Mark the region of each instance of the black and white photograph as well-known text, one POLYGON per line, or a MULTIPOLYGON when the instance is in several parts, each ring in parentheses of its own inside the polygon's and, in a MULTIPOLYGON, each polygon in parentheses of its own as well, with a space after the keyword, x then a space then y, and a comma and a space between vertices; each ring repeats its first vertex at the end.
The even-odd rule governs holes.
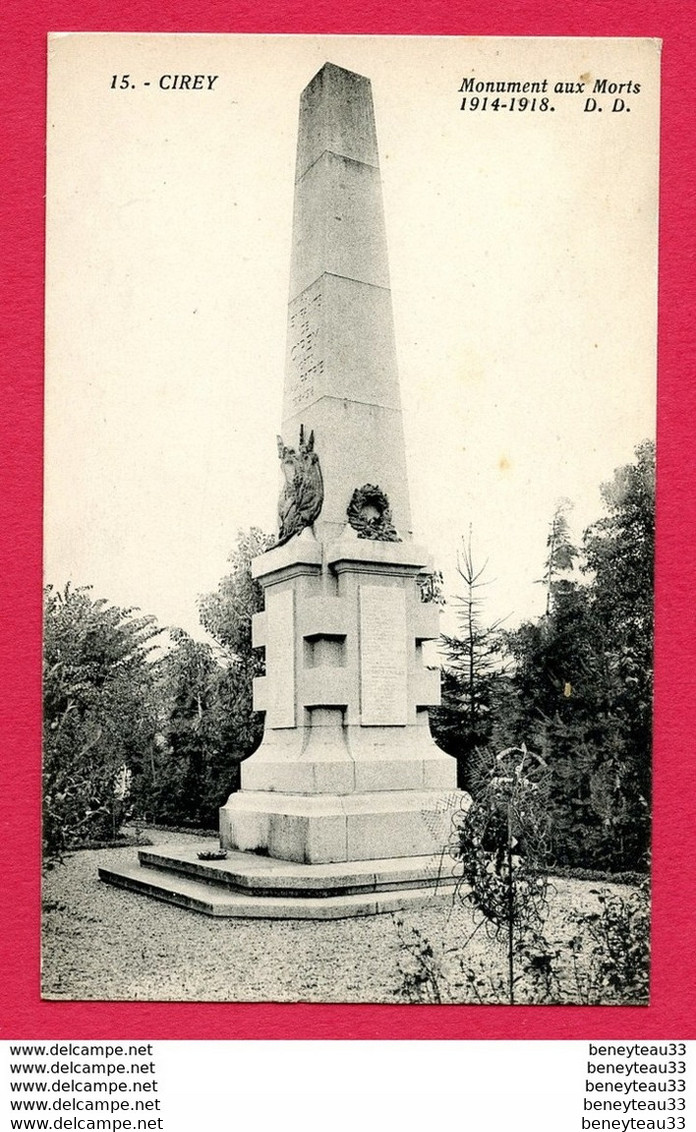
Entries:
POLYGON ((42 996, 48 1000, 645 1006, 650 1000, 650 884, 660 41, 646 39, 56 33, 48 42, 44 586, 42 996))

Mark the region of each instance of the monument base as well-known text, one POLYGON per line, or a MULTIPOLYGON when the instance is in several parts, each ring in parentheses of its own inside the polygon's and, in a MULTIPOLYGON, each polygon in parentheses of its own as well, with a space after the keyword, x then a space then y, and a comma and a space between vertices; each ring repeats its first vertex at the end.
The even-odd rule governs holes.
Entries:
POLYGON ((456 788, 456 763, 435 744, 429 731, 427 707, 439 703, 439 671, 424 664, 423 643, 439 636, 439 609, 436 603, 422 601, 416 580, 427 564, 427 552, 415 543, 362 538, 346 523, 337 539, 318 539, 309 529, 253 560, 252 574, 263 585, 265 609, 253 617, 253 645, 265 648, 266 674, 254 681, 254 708, 266 712, 263 744, 242 766, 240 792, 231 796, 220 812, 221 844, 227 849, 267 853, 271 858, 308 864, 335 863, 433 855, 449 842, 451 811, 460 806, 463 795, 456 788))
POLYGON ((250 853, 228 852, 225 860, 200 860, 199 853, 210 850, 210 840, 184 848, 178 845, 139 850, 139 864, 99 869, 101 881, 214 917, 313 920, 328 920, 408 910, 443 896, 451 900, 457 885, 453 862, 444 853, 426 857, 387 859, 326 865, 302 865, 250 853))
POLYGON ((448 842, 452 811, 460 807, 464 795, 460 791, 430 790, 377 791, 339 795, 307 795, 244 791, 232 795, 220 812, 220 837, 223 848, 266 853, 273 858, 310 864, 365 861, 386 858, 429 856, 441 851, 448 842))

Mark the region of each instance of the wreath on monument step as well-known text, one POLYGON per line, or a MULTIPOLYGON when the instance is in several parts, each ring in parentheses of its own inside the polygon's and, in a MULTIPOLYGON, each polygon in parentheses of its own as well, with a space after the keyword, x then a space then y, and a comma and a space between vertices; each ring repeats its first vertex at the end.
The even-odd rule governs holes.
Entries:
POLYGON ((381 541, 396 542, 402 541, 398 535, 393 523, 388 497, 377 485, 367 484, 355 490, 347 509, 347 518, 352 528, 356 530, 359 538, 381 541))

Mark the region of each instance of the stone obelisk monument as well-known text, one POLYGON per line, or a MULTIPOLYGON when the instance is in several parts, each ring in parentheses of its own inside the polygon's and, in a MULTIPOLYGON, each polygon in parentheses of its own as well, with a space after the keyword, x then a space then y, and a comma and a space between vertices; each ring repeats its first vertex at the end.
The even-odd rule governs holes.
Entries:
POLYGON ((266 675, 255 682, 254 706, 265 713, 265 735, 259 750, 242 765, 242 787, 221 810, 221 840, 225 848, 258 851, 283 860, 312 864, 426 856, 442 849, 442 822, 432 820, 455 802, 455 763, 431 739, 426 708, 439 702, 439 672, 423 667, 422 642, 438 635, 438 605, 421 601, 416 578, 429 564, 426 550, 412 541, 411 523, 376 132, 369 80, 327 62, 304 90, 300 104, 284 401, 278 448, 281 465, 278 544, 253 562, 253 573, 264 589, 265 610, 254 618, 254 645, 265 650, 266 675))
POLYGON ((277 545, 253 561, 253 571, 263 587, 265 608, 254 620, 254 644, 265 651, 266 675, 255 682, 255 707, 266 714, 263 743, 242 766, 242 788, 221 808, 220 835, 225 852, 210 854, 210 844, 139 849, 138 864, 99 869, 104 881, 213 916, 329 919, 397 910, 418 904, 436 891, 450 894, 454 880, 440 857, 450 829, 450 810, 465 799, 455 788, 455 763, 436 747, 429 732, 427 708, 439 702, 439 674, 423 666, 422 643, 438 635, 438 605, 421 601, 417 579, 429 557, 412 539, 377 146, 369 80, 327 63, 304 91, 301 99, 282 435, 278 437, 281 484, 277 545))

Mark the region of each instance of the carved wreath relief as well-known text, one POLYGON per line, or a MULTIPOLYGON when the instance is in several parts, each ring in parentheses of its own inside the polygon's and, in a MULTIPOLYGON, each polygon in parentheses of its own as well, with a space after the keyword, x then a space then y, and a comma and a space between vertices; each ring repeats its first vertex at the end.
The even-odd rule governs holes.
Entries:
POLYGON ((377 485, 365 484, 362 488, 358 488, 354 492, 347 510, 347 517, 350 524, 357 532, 359 538, 382 541, 401 542, 393 523, 388 497, 377 485))
POLYGON ((314 433, 305 441, 304 426, 300 425, 299 449, 287 448, 281 436, 277 437, 278 448, 284 479, 278 506, 279 530, 277 545, 281 545, 313 523, 321 512, 324 495, 323 479, 318 454, 314 452, 314 433))

